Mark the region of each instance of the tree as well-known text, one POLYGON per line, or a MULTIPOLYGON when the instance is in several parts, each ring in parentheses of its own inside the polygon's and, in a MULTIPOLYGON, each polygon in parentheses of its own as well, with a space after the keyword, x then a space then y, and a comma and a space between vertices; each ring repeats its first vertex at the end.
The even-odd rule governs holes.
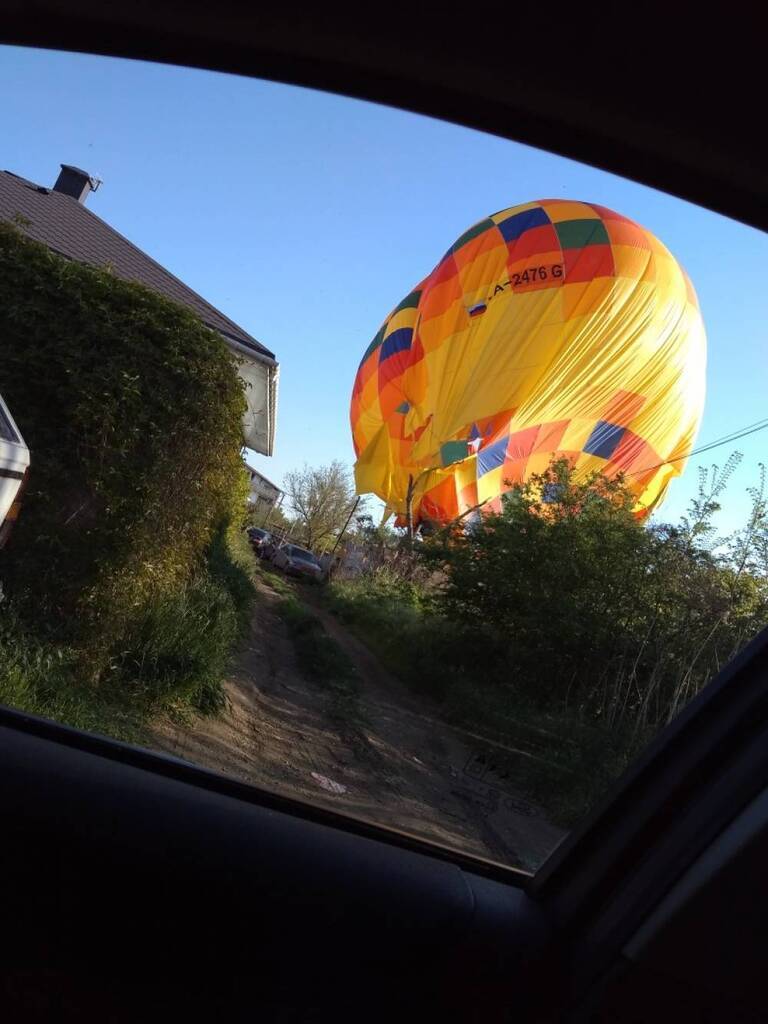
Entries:
POLYGON ((289 505, 297 521, 297 531, 306 545, 311 548, 337 536, 344 527, 355 502, 356 495, 350 473, 340 461, 335 460, 328 465, 314 468, 305 464, 302 469, 289 472, 285 478, 285 489, 289 505))
MULTIPOLYGON (((446 530, 425 544, 421 556, 441 569, 443 582, 436 595, 437 608, 451 625, 457 644, 450 657, 472 678, 481 665, 483 682, 508 685, 552 707, 568 703, 608 722, 634 718, 642 729, 665 722, 768 621, 768 581, 763 570, 767 516, 764 478, 750 492, 753 507, 746 527, 715 547, 713 521, 725 483, 720 470, 702 474, 700 491, 680 525, 641 524, 633 514, 634 497, 621 478, 577 477, 568 461, 558 459, 543 473, 515 486, 504 496, 500 513, 485 513, 469 530, 446 530)), ((726 467, 738 464, 734 455, 726 467)))
POLYGON ((288 532, 293 525, 292 521, 285 513, 280 503, 269 509, 262 504, 255 505, 249 502, 245 507, 242 526, 264 528, 270 531, 288 532))
POLYGON ((587 675, 598 654, 603 665, 621 655, 625 636, 634 632, 638 610, 637 595, 649 557, 649 537, 632 514, 633 497, 620 479, 610 480, 600 474, 578 481, 568 461, 559 459, 544 472, 514 486, 503 498, 501 513, 485 513, 468 532, 450 531, 426 543, 423 557, 441 563, 446 579, 439 598, 445 616, 471 633, 500 666, 513 666, 518 683, 528 682, 543 699, 562 692, 587 675))

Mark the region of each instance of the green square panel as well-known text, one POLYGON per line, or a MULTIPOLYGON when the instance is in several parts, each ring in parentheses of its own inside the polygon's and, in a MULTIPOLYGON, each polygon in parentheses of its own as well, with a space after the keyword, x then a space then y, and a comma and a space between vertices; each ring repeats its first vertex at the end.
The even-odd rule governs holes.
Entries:
POLYGON ((382 343, 387 325, 387 323, 384 323, 377 333, 366 350, 360 364, 362 366, 369 357, 382 343))
POLYGON ((450 441, 443 444, 440 449, 440 458, 442 467, 446 467, 464 459, 468 456, 469 450, 467 441, 450 441))
POLYGON ((405 299, 400 302, 391 315, 394 316, 396 313, 408 308, 417 308, 418 306, 421 295, 421 290, 413 290, 405 299))
POLYGON ((611 244, 602 220, 595 219, 578 219, 556 223, 555 227, 562 250, 581 248, 591 245, 611 244))

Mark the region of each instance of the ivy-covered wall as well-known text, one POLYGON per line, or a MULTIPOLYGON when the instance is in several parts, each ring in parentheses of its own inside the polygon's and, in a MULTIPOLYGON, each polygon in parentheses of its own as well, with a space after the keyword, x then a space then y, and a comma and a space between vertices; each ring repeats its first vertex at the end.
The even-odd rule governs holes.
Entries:
POLYGON ((31 451, 31 473, 20 518, 0 559, 0 576, 13 609, 38 633, 87 652, 94 679, 131 643, 126 639, 166 597, 184 593, 209 566, 212 547, 234 517, 239 519, 248 485, 241 458, 241 420, 245 405, 243 387, 225 342, 187 310, 108 271, 68 261, 25 237, 17 225, 0 224, 0 388, 31 451))

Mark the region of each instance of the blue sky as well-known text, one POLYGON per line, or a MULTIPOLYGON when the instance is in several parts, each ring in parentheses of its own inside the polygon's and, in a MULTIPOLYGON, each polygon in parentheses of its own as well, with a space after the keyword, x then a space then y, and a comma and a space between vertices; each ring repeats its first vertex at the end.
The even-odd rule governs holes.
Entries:
MULTIPOLYGON (((349 395, 359 358, 385 315, 431 268, 461 231, 490 212, 536 198, 563 196, 610 206, 656 233, 686 267, 698 292, 709 339, 708 395, 699 444, 765 417, 768 379, 768 236, 685 202, 561 158, 466 129, 393 110, 292 87, 196 71, 85 56, 0 47, 0 83, 5 101, 0 116, 0 167, 50 186, 62 161, 75 164, 104 179, 88 206, 233 318, 276 353, 282 366, 276 450, 273 459, 251 459, 274 482, 303 462, 353 461, 347 414, 349 395)), ((744 489, 756 478, 757 463, 768 456, 767 430, 737 443, 745 457, 726 497, 722 528, 733 526, 748 508, 744 489)), ((696 463, 725 460, 729 447, 691 461, 684 477, 673 484, 662 517, 677 518, 696 489, 696 463)))

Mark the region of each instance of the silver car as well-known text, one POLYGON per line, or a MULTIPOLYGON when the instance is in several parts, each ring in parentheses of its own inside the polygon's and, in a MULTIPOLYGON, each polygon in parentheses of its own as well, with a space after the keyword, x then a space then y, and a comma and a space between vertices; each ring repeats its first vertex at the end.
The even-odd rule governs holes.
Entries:
POLYGON ((274 554, 272 560, 275 566, 283 570, 287 574, 319 582, 323 577, 323 570, 314 554, 307 550, 292 544, 288 543, 278 548, 274 554))

